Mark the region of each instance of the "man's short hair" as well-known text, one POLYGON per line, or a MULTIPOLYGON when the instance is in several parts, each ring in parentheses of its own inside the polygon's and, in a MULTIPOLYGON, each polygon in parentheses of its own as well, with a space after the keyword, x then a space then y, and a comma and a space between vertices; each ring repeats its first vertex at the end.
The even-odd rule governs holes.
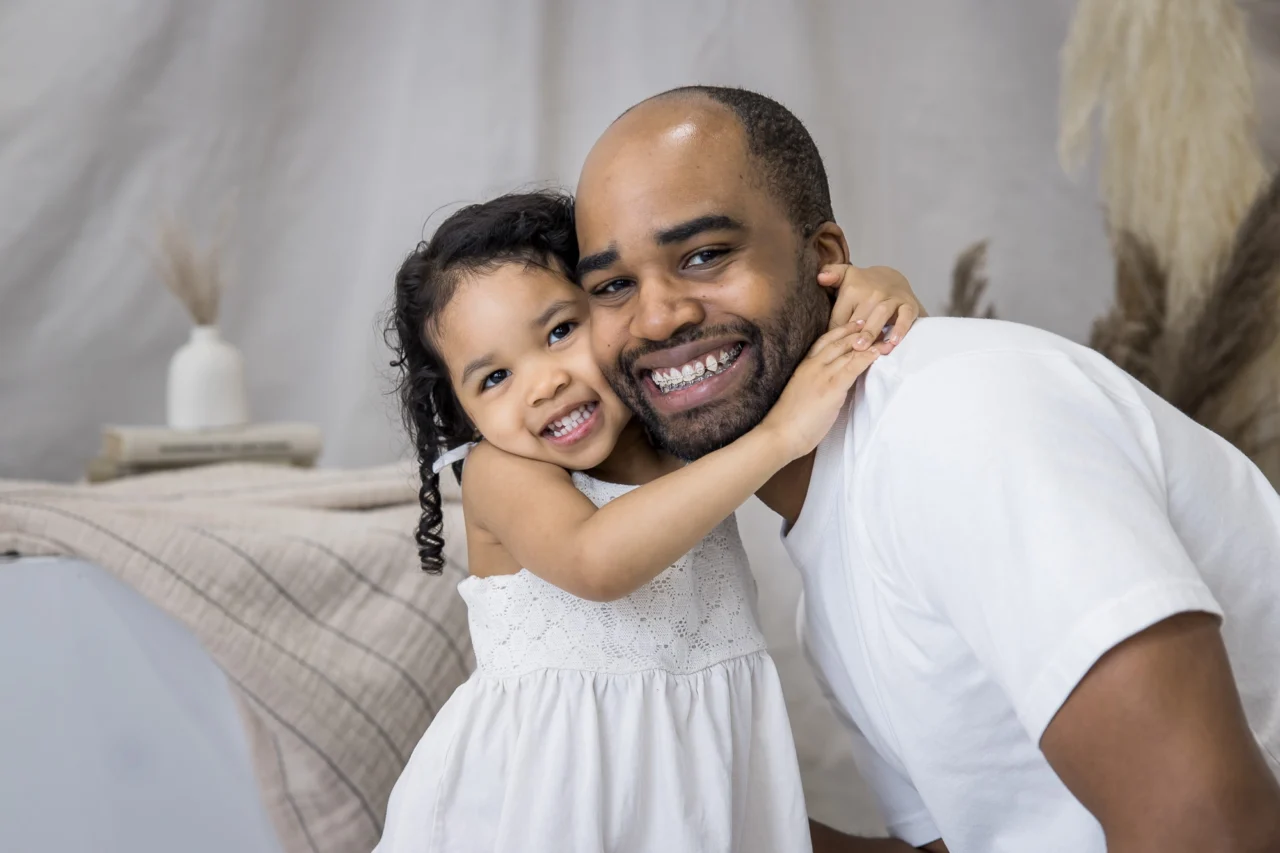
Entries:
POLYGON ((700 94, 729 109, 743 128, 750 156, 755 160, 765 187, 782 205, 793 226, 807 237, 823 223, 834 220, 827 176, 816 143, 801 121, 782 104, 762 94, 740 88, 697 85, 682 87, 666 91, 650 99, 700 94))

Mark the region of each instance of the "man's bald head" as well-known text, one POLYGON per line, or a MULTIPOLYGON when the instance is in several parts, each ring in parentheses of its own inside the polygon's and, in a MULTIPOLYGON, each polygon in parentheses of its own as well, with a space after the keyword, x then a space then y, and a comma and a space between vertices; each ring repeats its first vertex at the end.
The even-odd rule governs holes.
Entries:
POLYGON ((596 145, 610 147, 628 139, 643 138, 684 123, 691 133, 701 132, 728 144, 726 137, 739 133, 752 174, 780 205, 797 231, 808 237, 822 222, 834 221, 827 174, 815 142, 800 120, 779 102, 758 93, 738 88, 707 86, 689 86, 669 90, 646 99, 622 114, 596 145))

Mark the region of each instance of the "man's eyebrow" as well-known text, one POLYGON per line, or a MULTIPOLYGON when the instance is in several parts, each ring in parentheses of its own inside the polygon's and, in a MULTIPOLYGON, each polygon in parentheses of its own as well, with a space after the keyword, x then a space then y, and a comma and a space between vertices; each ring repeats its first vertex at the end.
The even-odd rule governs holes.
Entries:
MULTIPOLYGON (((745 226, 737 220, 725 214, 707 214, 655 232, 654 239, 658 245, 663 246, 682 242, 702 233, 710 231, 745 231, 745 226)), ((581 258, 576 267, 576 274, 580 280, 588 274, 607 269, 618 261, 620 257, 616 244, 612 244, 606 250, 581 258)))
POLYGON ((467 364, 462 373, 460 384, 466 384, 470 376, 475 372, 486 368, 490 366, 494 363, 494 356, 491 352, 472 360, 467 364))
POLYGON ((576 274, 579 279, 588 274, 607 269, 618 261, 620 256, 616 244, 611 244, 609 248, 597 253, 581 258, 576 265, 576 274))
POLYGON ((729 230, 734 231, 741 231, 746 229, 741 223, 729 216, 722 214, 708 214, 670 227, 656 232, 655 239, 658 245, 668 245, 685 241, 704 232, 729 230))
POLYGON ((535 329, 539 329, 546 325, 554 316, 566 308, 571 307, 576 304, 573 299, 555 300, 550 304, 532 321, 531 326, 535 329))

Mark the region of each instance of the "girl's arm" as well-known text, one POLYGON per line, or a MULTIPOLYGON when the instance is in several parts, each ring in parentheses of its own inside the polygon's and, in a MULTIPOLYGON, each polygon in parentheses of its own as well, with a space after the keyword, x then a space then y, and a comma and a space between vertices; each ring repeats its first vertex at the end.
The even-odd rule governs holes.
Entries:
POLYGON ((821 337, 798 368, 774 408, 759 425, 728 446, 635 489, 598 509, 574 488, 567 472, 553 465, 512 456, 485 443, 474 450, 464 469, 464 501, 474 520, 502 543, 520 565, 547 581, 579 597, 600 601, 623 597, 648 582, 684 555, 786 464, 812 451, 830 430, 854 381, 879 354, 873 350, 858 353, 852 349, 857 330, 844 326, 821 337))

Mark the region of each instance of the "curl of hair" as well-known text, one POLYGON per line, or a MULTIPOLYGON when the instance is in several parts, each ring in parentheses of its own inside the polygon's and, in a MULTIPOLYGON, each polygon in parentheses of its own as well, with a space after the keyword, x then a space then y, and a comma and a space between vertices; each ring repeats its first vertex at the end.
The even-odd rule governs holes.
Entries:
MULTIPOLYGON (((422 569, 438 575, 444 567, 443 511, 439 477, 431 468, 444 451, 480 438, 452 387, 448 369, 435 341, 439 318, 464 280, 510 263, 544 267, 570 277, 578 259, 571 195, 547 191, 505 195, 484 203, 464 207, 447 218, 428 241, 420 242, 396 273, 393 305, 385 325, 384 338, 396 356, 390 365, 397 370, 397 390, 403 422, 417 455, 421 479, 419 498, 422 513, 415 533, 422 569)), ((452 464, 454 477, 461 481, 462 461, 452 464)))

